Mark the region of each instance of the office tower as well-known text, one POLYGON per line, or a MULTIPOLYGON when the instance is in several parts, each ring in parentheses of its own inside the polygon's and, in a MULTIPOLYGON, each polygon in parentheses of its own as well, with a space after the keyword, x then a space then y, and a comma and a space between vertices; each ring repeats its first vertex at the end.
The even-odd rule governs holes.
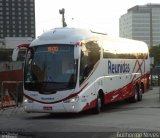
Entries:
POLYGON ((160 4, 145 4, 147 5, 139 6, 135 6, 129 9, 128 9, 127 13, 121 16, 119 20, 119 33, 120 37, 123 37, 132 39, 139 40, 143 41, 147 43, 149 47, 159 45, 160 43, 160 4))
POLYGON ((6 37, 30 37, 35 38, 35 1, 33 0, 0 0, 0 39, 4 39, 6 37))

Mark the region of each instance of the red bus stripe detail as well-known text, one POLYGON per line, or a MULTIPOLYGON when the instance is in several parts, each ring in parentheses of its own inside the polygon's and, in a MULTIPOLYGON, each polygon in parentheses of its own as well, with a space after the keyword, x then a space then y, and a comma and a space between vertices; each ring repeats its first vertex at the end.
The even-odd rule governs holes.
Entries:
MULTIPOLYGON (((144 59, 141 63, 137 60, 136 60, 134 68, 132 72, 133 74, 134 72, 134 70, 137 74, 139 70, 142 76, 143 73, 142 70, 142 66, 144 62, 144 67, 145 69, 145 63, 144 59), (136 72, 135 70, 136 66, 138 63, 138 68, 136 72)), ((136 76, 136 74, 135 74, 132 79, 133 82, 136 76)), ((144 70, 144 71, 145 71, 146 70, 144 70)))
POLYGON ((82 91, 88 84, 89 83, 86 84, 77 92, 68 96, 65 98, 64 99, 52 102, 45 102, 38 100, 34 99, 31 97, 25 94, 24 95, 25 97, 34 101, 45 104, 52 104, 61 102, 71 98, 77 95, 82 92, 82 91))
MULTIPOLYGON (((123 100, 132 96, 133 96, 134 92, 134 84, 135 82, 131 82, 129 83, 123 87, 113 91, 108 92, 107 94, 107 91, 104 98, 105 102, 104 100, 105 104, 106 104, 118 101, 123 100)), ((97 107, 96 106, 96 99, 93 100, 89 103, 86 104, 82 110, 83 111, 97 107)), ((150 73, 147 73, 135 80, 136 81, 139 79, 140 79, 140 80, 145 78, 145 76, 146 76, 150 73)))

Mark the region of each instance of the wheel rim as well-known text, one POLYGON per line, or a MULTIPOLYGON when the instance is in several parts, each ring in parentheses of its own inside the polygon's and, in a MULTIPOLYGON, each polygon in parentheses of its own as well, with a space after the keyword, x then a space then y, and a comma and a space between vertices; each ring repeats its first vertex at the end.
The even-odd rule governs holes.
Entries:
POLYGON ((102 99, 98 98, 98 104, 101 109, 101 100, 102 99))
POLYGON ((101 99, 102 98, 98 97, 98 101, 97 106, 99 113, 102 105, 101 104, 101 99))
POLYGON ((135 98, 136 102, 138 99, 138 95, 137 88, 135 88, 134 100, 135 98))

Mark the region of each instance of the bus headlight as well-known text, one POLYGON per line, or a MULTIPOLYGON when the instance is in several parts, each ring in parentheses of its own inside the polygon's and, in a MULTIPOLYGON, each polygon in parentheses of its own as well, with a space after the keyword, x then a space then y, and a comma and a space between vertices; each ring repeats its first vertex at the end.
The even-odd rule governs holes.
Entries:
POLYGON ((26 98, 24 98, 24 103, 33 103, 33 100, 26 98))
POLYGON ((64 103, 73 103, 78 101, 79 100, 79 96, 74 96, 76 97, 73 97, 64 101, 64 103))

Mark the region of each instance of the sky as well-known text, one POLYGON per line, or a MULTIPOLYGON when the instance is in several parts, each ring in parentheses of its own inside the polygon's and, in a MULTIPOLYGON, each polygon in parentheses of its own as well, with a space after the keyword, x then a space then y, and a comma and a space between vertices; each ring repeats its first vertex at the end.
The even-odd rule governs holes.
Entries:
POLYGON ((160 4, 160 0, 35 0, 35 5, 36 27, 36 36, 38 36, 43 33, 43 32, 53 28, 60 27, 62 26, 62 16, 63 15, 59 14, 59 10, 63 8, 65 9, 65 20, 67 24, 68 27, 72 27, 87 28, 96 31, 104 33, 106 33, 109 35, 115 36, 119 36, 119 18, 124 14, 126 14, 128 9, 134 6, 139 5, 144 5, 152 3, 156 4, 160 4))

